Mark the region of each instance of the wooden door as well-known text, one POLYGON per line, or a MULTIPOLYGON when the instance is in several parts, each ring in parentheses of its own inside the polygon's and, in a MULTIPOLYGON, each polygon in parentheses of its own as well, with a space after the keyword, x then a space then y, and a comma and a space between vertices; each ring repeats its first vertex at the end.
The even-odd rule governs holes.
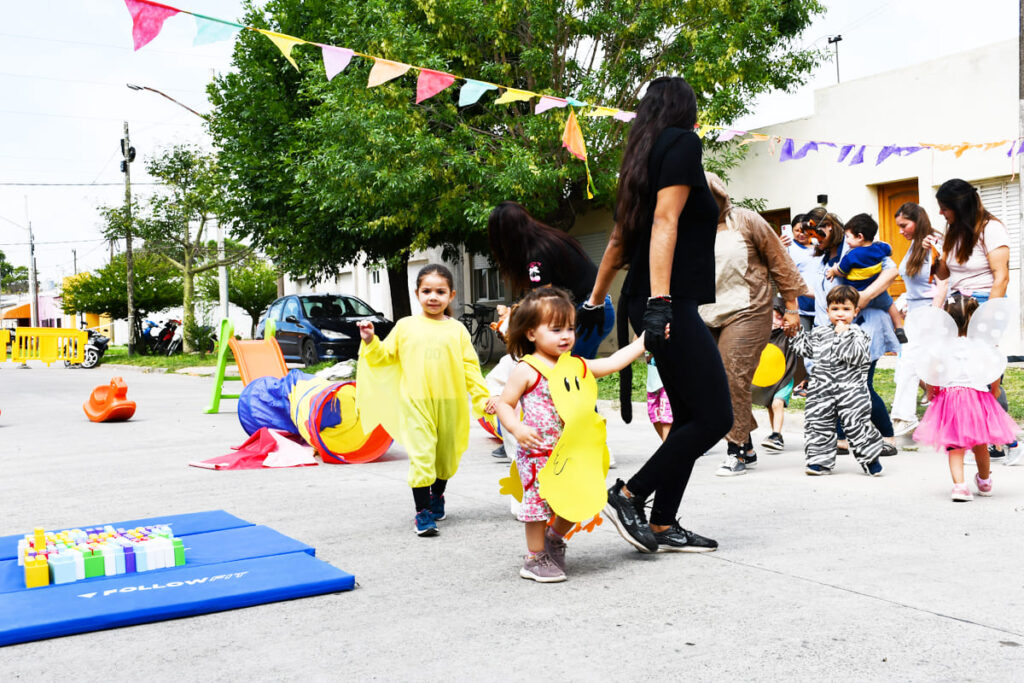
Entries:
POLYGON ((777 234, 781 234, 781 226, 790 223, 791 215, 789 207, 784 209, 780 209, 762 212, 760 215, 769 223, 777 234))
MULTIPOLYGON (((877 238, 891 245, 893 251, 892 258, 898 264, 902 261, 910 243, 901 236, 895 223, 895 214, 901 205, 907 202, 917 203, 919 199, 918 188, 918 179, 908 180, 885 184, 878 186, 879 217, 879 234, 877 238)), ((897 278, 887 291, 895 298, 904 292, 906 288, 901 277, 897 278)))

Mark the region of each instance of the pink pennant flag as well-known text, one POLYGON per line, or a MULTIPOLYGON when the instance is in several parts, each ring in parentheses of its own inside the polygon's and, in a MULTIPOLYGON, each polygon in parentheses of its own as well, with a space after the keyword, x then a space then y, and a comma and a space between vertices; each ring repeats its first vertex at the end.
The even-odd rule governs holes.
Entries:
POLYGON ((620 111, 613 116, 614 119, 625 122, 629 122, 636 118, 636 114, 637 113, 633 112, 620 111))
POLYGON ((353 55, 353 50, 346 48, 340 48, 328 45, 318 44, 322 49, 322 56, 327 78, 329 81, 348 66, 353 55))
POLYGON ((396 78, 407 72, 412 67, 409 65, 384 59, 376 58, 368 79, 367 87, 374 87, 396 78))
POLYGON ((563 108, 568 105, 567 100, 548 96, 542 96, 536 105, 534 113, 539 114, 553 108, 563 108))
POLYGON ((454 83, 456 77, 450 74, 426 69, 421 69, 418 79, 416 103, 418 104, 425 100, 430 98, 444 90, 454 83))
POLYGON ((165 20, 179 12, 176 8, 145 0, 124 0, 131 15, 133 22, 133 30, 134 50, 138 50, 154 39, 159 33, 165 20))

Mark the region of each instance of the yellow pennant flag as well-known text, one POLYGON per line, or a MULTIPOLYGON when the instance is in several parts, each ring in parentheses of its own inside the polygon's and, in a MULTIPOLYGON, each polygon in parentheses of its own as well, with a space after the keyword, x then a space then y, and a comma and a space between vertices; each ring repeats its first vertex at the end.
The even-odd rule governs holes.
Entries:
POLYGON ((597 107, 593 107, 589 109, 585 116, 590 117, 609 117, 619 113, 620 110, 608 107, 599 106, 597 107))
POLYGON ((704 124, 699 127, 697 133, 698 137, 703 139, 709 131, 715 128, 714 126, 708 124, 704 124))
POLYGON ((755 142, 761 142, 770 140, 770 137, 767 135, 756 133, 750 133, 750 137, 740 141, 740 145, 746 145, 755 142))
POLYGON ((536 93, 528 91, 509 88, 493 103, 498 104, 504 104, 519 101, 525 101, 537 96, 536 93))
POLYGON ((406 73, 411 67, 410 65, 392 61, 376 58, 373 66, 369 75, 367 87, 373 87, 394 79, 406 73))
POLYGON ((297 44, 304 44, 306 41, 283 34, 261 29, 256 30, 269 38, 278 48, 295 69, 300 69, 291 54, 292 50, 297 44))

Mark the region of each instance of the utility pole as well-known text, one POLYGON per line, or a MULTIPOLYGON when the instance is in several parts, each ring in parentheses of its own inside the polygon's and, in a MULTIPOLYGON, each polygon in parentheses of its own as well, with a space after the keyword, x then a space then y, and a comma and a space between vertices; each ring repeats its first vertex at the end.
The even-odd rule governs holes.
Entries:
POLYGON ((130 163, 135 159, 135 150, 130 144, 128 121, 124 121, 124 136, 121 142, 123 157, 121 164, 125 179, 126 240, 126 265, 128 324, 129 328, 127 349, 129 356, 133 355, 135 342, 134 282, 132 240, 132 213, 130 179, 130 163))
POLYGON ((28 226, 30 249, 30 263, 29 284, 30 306, 30 327, 39 327, 38 306, 38 286, 34 245, 34 238, 31 226, 31 221, 29 221, 28 226))
POLYGON ((836 35, 828 38, 828 44, 835 45, 835 56, 837 79, 837 85, 840 81, 839 60, 839 52, 838 43, 843 39, 841 35, 836 35))
POLYGON ((72 249, 73 259, 73 274, 77 275, 77 251, 76 249, 72 249))

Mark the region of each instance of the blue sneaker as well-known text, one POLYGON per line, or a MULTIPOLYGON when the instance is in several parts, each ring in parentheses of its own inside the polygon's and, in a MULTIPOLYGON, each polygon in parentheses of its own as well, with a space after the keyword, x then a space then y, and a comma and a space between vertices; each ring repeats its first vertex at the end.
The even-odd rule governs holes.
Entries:
POLYGON ((805 474, 812 476, 822 476, 831 474, 831 469, 818 464, 810 464, 805 466, 805 474))
POLYGON ((435 522, 444 520, 446 517, 444 496, 443 495, 439 497, 431 497, 429 508, 435 522))
POLYGON ((874 460, 861 464, 863 471, 870 476, 881 476, 882 470, 883 469, 881 463, 877 457, 874 460))
POLYGON ((427 508, 420 511, 416 514, 414 526, 417 535, 425 537, 430 536, 434 536, 439 533, 431 509, 427 508))

